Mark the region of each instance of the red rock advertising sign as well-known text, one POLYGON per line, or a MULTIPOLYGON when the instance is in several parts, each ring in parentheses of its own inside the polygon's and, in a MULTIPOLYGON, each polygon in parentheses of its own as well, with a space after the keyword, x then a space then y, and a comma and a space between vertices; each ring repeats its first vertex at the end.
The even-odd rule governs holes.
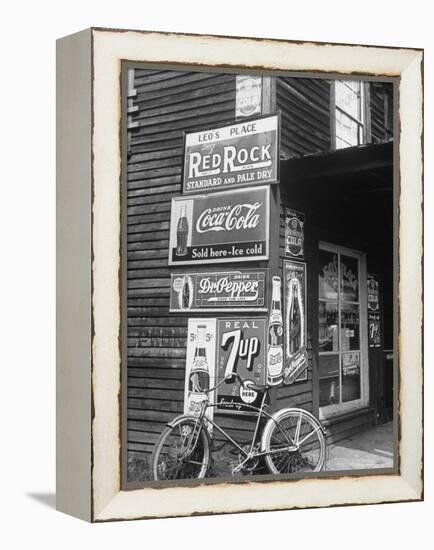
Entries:
POLYGON ((183 194, 213 192, 231 188, 273 183, 277 183, 279 176, 279 137, 280 119, 278 114, 274 114, 247 120, 238 123, 223 127, 185 133, 184 147, 183 194))
POLYGON ((265 385, 266 375, 266 319, 242 317, 238 319, 233 318, 223 319, 217 319, 217 350, 216 371, 218 379, 221 380, 235 373, 239 375, 245 382, 242 386, 237 379, 225 382, 217 389, 217 408, 222 411, 233 412, 243 412, 249 414, 257 412, 248 406, 260 406, 262 393, 249 388, 250 383, 260 386, 265 385))
POLYGON ((181 265, 266 260, 269 256, 269 186, 251 188, 191 197, 179 197, 172 199, 171 220, 169 248, 169 265, 181 265))

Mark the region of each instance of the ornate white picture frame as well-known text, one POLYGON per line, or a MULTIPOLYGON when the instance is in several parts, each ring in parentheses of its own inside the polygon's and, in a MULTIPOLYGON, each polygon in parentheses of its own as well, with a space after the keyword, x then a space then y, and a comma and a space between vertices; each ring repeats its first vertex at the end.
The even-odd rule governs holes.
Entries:
POLYGON ((57 265, 57 509, 91 522, 192 515, 421 500, 423 496, 423 369, 422 346, 423 167, 422 150, 423 128, 423 54, 421 50, 192 35, 102 29, 94 28, 58 40, 57 85, 57 182, 58 242, 57 265), (257 482, 200 484, 193 486, 151 487, 121 490, 121 324, 125 322, 120 313, 121 257, 121 236, 125 229, 121 224, 121 65, 124 61, 203 67, 222 67, 337 75, 386 76, 398 79, 398 102, 399 130, 396 135, 396 189, 399 215, 396 232, 399 251, 397 307, 395 325, 399 354, 399 433, 398 444, 399 464, 397 473, 257 482))

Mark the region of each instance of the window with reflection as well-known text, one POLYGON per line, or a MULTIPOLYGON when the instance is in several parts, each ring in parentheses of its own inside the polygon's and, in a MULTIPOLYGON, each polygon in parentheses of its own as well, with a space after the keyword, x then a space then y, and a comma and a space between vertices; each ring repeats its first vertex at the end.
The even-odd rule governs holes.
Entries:
POLYGON ((335 118, 335 129, 336 149, 360 145, 364 143, 365 139, 366 114, 364 107, 364 84, 360 81, 343 81, 334 80, 335 118))
POLYGON ((319 298, 322 299, 337 300, 338 296, 338 287, 339 283, 338 272, 338 255, 334 253, 323 250, 320 250, 319 256, 320 260, 319 279, 319 298))

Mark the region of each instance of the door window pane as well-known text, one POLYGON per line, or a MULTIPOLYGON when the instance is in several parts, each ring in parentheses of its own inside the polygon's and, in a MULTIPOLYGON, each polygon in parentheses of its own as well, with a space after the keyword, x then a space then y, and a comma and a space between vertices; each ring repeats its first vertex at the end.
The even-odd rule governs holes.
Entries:
POLYGON ((359 316, 359 306, 355 304, 347 304, 343 303, 341 306, 341 351, 360 350, 359 316))
POLYGON ((340 387, 339 364, 339 354, 334 355, 319 355, 319 390, 320 388, 319 405, 322 407, 340 402, 340 387))
POLYGON ((319 268, 319 298, 326 299, 337 300, 338 296, 338 255, 334 253, 322 250, 319 250, 319 259, 320 263, 319 268))
POLYGON ((339 319, 338 316, 338 304, 331 302, 319 302, 319 352, 334 351, 339 351, 338 330, 339 319))
POLYGON ((359 351, 354 353, 346 353, 342 354, 342 401, 344 402, 357 400, 361 398, 360 385, 360 355, 359 351))
POLYGON ((341 255, 340 259, 341 291, 341 300, 346 301, 351 301, 355 302, 359 301, 359 292, 358 269, 358 260, 352 257, 341 255))

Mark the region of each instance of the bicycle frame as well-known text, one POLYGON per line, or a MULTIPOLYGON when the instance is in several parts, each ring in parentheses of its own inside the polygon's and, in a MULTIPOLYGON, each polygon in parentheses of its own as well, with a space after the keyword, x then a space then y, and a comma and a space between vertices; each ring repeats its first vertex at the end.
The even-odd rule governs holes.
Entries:
POLYGON ((200 413, 198 417, 196 426, 198 427, 197 433, 193 436, 194 443, 192 448, 194 449, 200 433, 200 429, 204 424, 207 429, 210 425, 217 430, 228 441, 244 455, 244 459, 233 469, 233 473, 240 471, 246 462, 251 459, 275 453, 281 452, 281 448, 271 451, 266 451, 262 449, 259 452, 254 450, 258 435, 260 423, 263 417, 273 421, 279 428, 282 434, 288 442, 288 451, 294 451, 298 449, 295 443, 285 431, 281 429, 278 421, 265 410, 266 404, 265 402, 269 391, 265 389, 262 399, 260 408, 252 405, 245 404, 246 407, 258 412, 255 428, 248 452, 222 428, 215 422, 206 416, 206 409, 218 406, 207 400, 203 401, 200 413))

